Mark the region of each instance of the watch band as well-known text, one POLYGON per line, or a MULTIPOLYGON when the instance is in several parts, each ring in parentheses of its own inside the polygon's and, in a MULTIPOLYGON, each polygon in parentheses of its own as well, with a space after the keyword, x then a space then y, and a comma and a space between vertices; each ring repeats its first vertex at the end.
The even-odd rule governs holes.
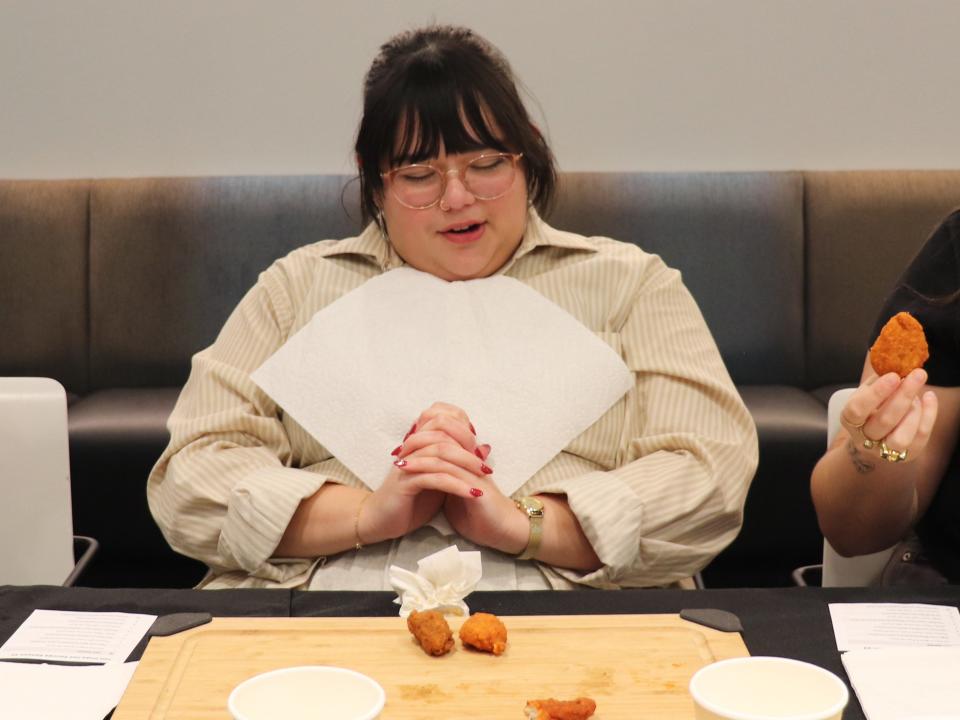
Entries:
POLYGON ((524 497, 517 500, 515 504, 528 518, 530 527, 527 545, 516 558, 522 560, 533 559, 538 551, 542 541, 544 509, 542 501, 534 497, 524 497))

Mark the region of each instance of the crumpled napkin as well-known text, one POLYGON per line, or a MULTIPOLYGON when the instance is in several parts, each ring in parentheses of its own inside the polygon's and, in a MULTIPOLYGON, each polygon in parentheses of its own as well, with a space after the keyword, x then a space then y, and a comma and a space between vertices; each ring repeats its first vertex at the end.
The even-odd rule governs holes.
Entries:
POLYGON ((481 554, 476 551, 461 552, 457 546, 453 545, 442 550, 418 560, 418 572, 412 572, 394 565, 389 567, 389 578, 392 586, 399 596, 393 602, 401 605, 399 615, 405 618, 413 611, 437 610, 446 614, 469 615, 469 609, 463 598, 472 592, 482 577, 481 554))

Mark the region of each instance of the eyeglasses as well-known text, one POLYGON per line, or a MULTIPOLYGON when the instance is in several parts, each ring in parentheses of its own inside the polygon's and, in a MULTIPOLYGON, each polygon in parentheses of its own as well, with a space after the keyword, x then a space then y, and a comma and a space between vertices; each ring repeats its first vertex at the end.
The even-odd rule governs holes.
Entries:
POLYGON ((516 175, 516 164, 523 154, 497 153, 479 155, 461 168, 453 168, 443 171, 429 164, 413 164, 397 168, 381 174, 393 195, 400 204, 411 209, 427 209, 439 203, 447 187, 448 178, 452 175, 458 176, 469 193, 480 200, 494 200, 506 194, 512 186, 516 175))

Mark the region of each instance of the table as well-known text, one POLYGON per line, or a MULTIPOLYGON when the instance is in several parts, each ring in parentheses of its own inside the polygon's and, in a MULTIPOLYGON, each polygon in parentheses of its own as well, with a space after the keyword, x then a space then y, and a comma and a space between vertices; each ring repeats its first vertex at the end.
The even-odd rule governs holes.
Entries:
MULTIPOLYGON (((743 638, 752 655, 775 655, 812 662, 847 679, 836 647, 827 604, 833 602, 919 602, 960 607, 960 585, 934 588, 769 588, 747 589, 579 591, 477 592, 467 598, 471 611, 484 611, 502 615, 535 615, 653 613, 675 613, 688 608, 717 608, 738 614, 744 627, 743 638)), ((217 616, 294 617, 340 616, 388 616, 397 614, 398 606, 393 603, 393 592, 314 592, 279 590, 225 590, 209 591, 154 589, 119 589, 1 586, 0 591, 0 642, 5 641, 34 609, 119 611, 164 614, 176 612, 205 611, 217 616)), ((855 696, 851 691, 851 700, 843 720, 865 720, 855 696)))

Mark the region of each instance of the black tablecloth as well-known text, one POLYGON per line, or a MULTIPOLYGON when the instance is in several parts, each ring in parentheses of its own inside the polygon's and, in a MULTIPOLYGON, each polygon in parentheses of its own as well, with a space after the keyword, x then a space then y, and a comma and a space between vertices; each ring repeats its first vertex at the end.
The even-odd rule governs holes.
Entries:
MULTIPOLYGON (((476 592, 467 598, 471 611, 484 611, 502 615, 539 615, 653 613, 677 613, 684 609, 713 608, 733 612, 742 620, 744 641, 752 655, 774 655, 802 660, 819 665, 846 679, 834 638, 828 607, 830 602, 920 602, 960 607, 960 585, 937 588, 765 588, 761 589, 576 591, 476 592)), ((218 591, 72 588, 42 586, 26 587, 1 586, 0 591, 0 642, 5 641, 34 609, 121 611, 162 615, 179 612, 206 611, 215 616, 390 616, 399 612, 392 593, 346 592, 310 592, 279 590, 222 590, 218 591)), ((851 690, 851 700, 843 720, 864 720, 863 712, 851 690)))

